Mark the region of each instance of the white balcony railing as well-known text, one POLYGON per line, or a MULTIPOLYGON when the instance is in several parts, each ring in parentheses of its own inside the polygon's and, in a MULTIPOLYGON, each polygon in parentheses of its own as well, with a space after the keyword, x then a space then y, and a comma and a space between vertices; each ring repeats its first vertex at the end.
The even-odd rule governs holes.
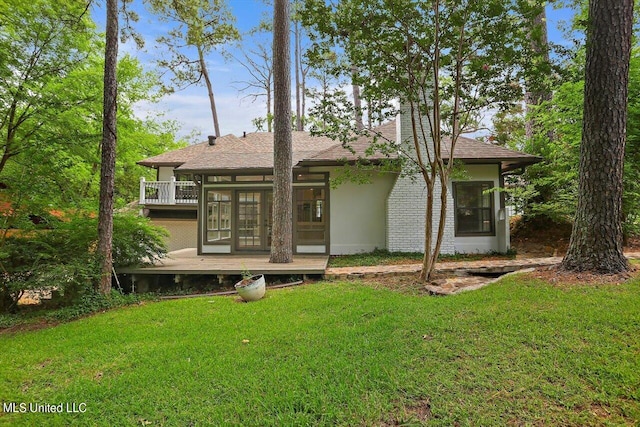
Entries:
POLYGON ((197 204, 197 191, 196 184, 191 181, 176 181, 175 177, 171 177, 171 181, 146 181, 144 177, 140 177, 140 205, 159 204, 165 205, 184 204, 197 204))

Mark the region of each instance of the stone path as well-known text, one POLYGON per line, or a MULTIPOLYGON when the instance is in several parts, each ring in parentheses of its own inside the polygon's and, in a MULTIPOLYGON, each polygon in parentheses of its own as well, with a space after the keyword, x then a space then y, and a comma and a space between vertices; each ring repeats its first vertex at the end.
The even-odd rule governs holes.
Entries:
MULTIPOLYGON (((473 273, 487 274, 494 273, 506 273, 527 268, 534 268, 558 264, 563 259, 560 257, 549 257, 545 258, 532 258, 522 259, 500 260, 467 261, 453 262, 437 262, 435 271, 439 273, 450 273, 454 274, 473 273)), ((390 275, 395 276, 400 275, 413 274, 419 272, 422 266, 419 262, 412 264, 386 265, 349 267, 335 267, 327 268, 324 278, 333 279, 366 278, 378 277, 384 275, 390 275)))
MULTIPOLYGON (((436 284, 425 286, 426 290, 433 294, 442 295, 449 295, 471 290, 479 289, 500 279, 489 277, 482 277, 482 274, 505 274, 515 272, 531 271, 536 268, 553 266, 561 262, 563 257, 546 257, 542 258, 530 258, 503 260, 464 261, 456 262, 438 262, 434 271, 452 276, 445 279, 436 284)), ((327 268, 324 277, 328 279, 337 279, 341 280, 348 279, 386 277, 400 277, 415 274, 421 270, 421 263, 412 264, 386 265, 351 267, 339 267, 327 268)), ((624 254, 630 259, 640 259, 640 252, 630 252, 624 254)))

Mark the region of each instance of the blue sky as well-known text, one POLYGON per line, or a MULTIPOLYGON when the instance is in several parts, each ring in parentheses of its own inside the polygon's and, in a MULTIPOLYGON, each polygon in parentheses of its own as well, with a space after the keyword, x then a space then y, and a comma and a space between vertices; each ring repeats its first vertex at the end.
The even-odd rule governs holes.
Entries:
MULTIPOLYGON (((252 101, 237 89, 242 86, 238 81, 249 80, 246 70, 236 61, 225 60, 220 53, 215 51, 207 57, 208 65, 212 80, 222 135, 229 134, 241 135, 244 131, 251 132, 255 130, 251 120, 257 117, 265 116, 266 110, 264 100, 252 101)), ((188 89, 165 96, 161 102, 153 105, 144 103, 138 105, 136 111, 139 116, 159 117, 177 121, 181 128, 179 136, 190 136, 190 142, 200 141, 206 139, 206 135, 213 134, 213 127, 206 90, 203 86, 193 86, 188 89)), ((134 0, 133 8, 140 16, 140 20, 134 24, 136 31, 142 35, 146 41, 145 49, 139 51, 132 41, 120 46, 120 53, 128 53, 138 58, 147 69, 154 69, 153 61, 163 54, 161 49, 157 49, 155 40, 157 36, 167 31, 168 26, 146 12, 140 0, 134 0)), ((241 33, 246 33, 257 26, 261 19, 270 19, 271 7, 258 0, 226 0, 236 20, 236 26, 241 33)), ((547 15, 549 22, 549 39, 556 42, 562 42, 562 34, 557 28, 558 22, 570 19, 573 11, 566 9, 556 10, 548 6, 547 15)), ((104 29, 104 8, 96 8, 91 12, 100 29, 104 29)), ((250 48, 255 38, 246 37, 242 44, 245 49, 250 48)), ((241 57, 240 49, 234 48, 231 53, 236 57, 241 57)), ((270 35, 264 35, 263 40, 268 43, 270 35)))

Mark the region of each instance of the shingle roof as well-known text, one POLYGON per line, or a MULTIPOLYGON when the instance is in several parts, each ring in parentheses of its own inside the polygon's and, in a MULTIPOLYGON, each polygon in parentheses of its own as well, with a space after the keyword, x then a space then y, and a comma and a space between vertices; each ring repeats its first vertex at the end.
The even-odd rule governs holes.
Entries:
MULTIPOLYGON (((309 162, 321 162, 342 161, 353 162, 361 159, 378 160, 389 158, 386 154, 374 149, 372 153, 369 152, 374 138, 369 138, 363 136, 348 144, 349 148, 342 147, 342 144, 335 144, 331 147, 314 155, 306 160, 309 162)), ((396 122, 392 121, 372 129, 376 139, 376 144, 381 144, 396 140, 396 122)))
MULTIPOLYGON (((178 166, 188 161, 193 158, 197 157, 208 148, 208 142, 204 142, 202 143, 194 144, 183 148, 167 152, 162 154, 147 158, 137 163, 141 165, 149 167, 170 166, 178 166)), ((232 135, 227 135, 217 139, 219 140, 236 137, 232 135)))
MULTIPOLYGON (((269 169, 273 167, 273 133, 260 132, 248 134, 244 137, 225 136, 216 140, 216 144, 212 146, 205 142, 206 147, 195 156, 183 163, 178 169, 185 171, 238 169, 269 169)), ((293 165, 311 156, 336 144, 332 139, 312 136, 307 132, 292 132, 293 165)))
MULTIPOLYGON (((271 169, 273 165, 273 133, 261 132, 248 134, 244 137, 229 135, 217 138, 215 146, 205 142, 145 159, 138 164, 151 167, 173 166, 182 171, 228 170, 245 169, 271 169)), ((346 161, 353 162, 359 159, 380 160, 389 156, 377 151, 369 154, 372 138, 361 137, 349 144, 350 150, 330 138, 314 136, 307 132, 292 132, 293 164, 341 164, 346 161)), ((460 137, 456 143, 455 158, 468 163, 502 163, 502 170, 509 170, 539 161, 538 157, 505 148, 466 137, 460 137)), ((373 129, 379 136, 378 143, 396 140, 396 121, 392 121, 373 129)), ((450 143, 444 141, 444 154, 447 159, 450 143)))

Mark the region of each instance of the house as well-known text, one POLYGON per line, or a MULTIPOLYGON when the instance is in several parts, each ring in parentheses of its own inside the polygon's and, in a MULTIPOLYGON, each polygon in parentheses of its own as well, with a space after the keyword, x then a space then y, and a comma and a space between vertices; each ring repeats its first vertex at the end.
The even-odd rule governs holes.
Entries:
MULTIPOLYGON (((228 135, 143 160, 138 164, 157 169, 157 181, 140 181, 140 205, 153 222, 166 227, 170 233, 170 250, 196 246, 199 254, 267 253, 271 244, 273 157, 273 133, 260 132, 239 137, 228 135)), ((373 165, 387 157, 382 154, 364 154, 371 142, 363 138, 356 140, 348 150, 334 140, 293 131, 293 249, 296 254, 351 254, 385 248, 391 251, 424 251, 424 235, 426 190, 421 178, 413 179, 398 172, 373 167, 365 171, 366 183, 345 182, 335 187, 330 184, 351 164, 364 157, 373 165)), ((442 253, 504 252, 509 249, 509 221, 502 193, 486 190, 504 187, 504 175, 541 160, 537 157, 461 136, 457 143, 454 158, 464 165, 465 177, 450 180, 442 253)), ((406 115, 375 129, 388 140, 404 144, 412 126, 406 115)), ((437 187, 435 217, 439 217, 439 191, 437 187)))

